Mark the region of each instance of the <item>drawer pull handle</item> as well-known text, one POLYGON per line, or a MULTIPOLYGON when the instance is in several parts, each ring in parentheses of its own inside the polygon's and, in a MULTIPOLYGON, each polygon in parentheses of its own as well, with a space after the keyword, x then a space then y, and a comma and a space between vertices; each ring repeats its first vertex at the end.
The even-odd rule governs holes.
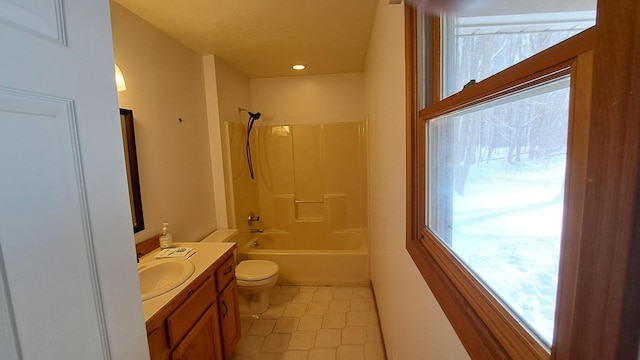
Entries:
POLYGON ((222 316, 224 318, 226 318, 228 314, 228 307, 224 301, 222 301, 222 305, 224 306, 224 310, 222 316))
POLYGON ((195 291, 195 289, 193 289, 188 292, 188 296, 191 296, 195 291))
POLYGON ((227 270, 222 274, 225 275, 229 275, 227 274, 231 273, 232 269, 232 266, 229 266, 228 270, 227 270))

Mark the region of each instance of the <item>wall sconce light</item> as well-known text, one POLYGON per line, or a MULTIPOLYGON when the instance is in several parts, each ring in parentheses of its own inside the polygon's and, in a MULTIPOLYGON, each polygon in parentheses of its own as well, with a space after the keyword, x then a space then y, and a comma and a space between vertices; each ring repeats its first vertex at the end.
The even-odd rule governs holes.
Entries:
POLYGON ((117 89, 117 91, 124 91, 126 90, 126 86, 123 74, 117 64, 114 64, 115 68, 115 77, 117 89))

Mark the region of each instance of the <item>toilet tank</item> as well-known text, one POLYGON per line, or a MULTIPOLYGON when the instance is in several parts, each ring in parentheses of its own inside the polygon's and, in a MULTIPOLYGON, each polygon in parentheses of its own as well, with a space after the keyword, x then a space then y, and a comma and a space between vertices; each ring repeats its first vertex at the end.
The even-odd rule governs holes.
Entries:
POLYGON ((200 241, 203 242, 216 242, 214 243, 223 242, 229 242, 234 241, 233 239, 238 235, 239 231, 236 229, 228 229, 224 230, 217 230, 208 235, 200 241))

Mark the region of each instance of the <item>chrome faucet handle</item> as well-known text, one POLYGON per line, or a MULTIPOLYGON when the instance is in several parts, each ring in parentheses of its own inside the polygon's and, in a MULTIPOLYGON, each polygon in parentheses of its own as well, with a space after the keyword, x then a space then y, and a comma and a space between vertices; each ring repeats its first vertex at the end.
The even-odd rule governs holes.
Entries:
POLYGON ((254 223, 260 220, 260 216, 259 215, 255 215, 253 212, 249 212, 247 220, 248 220, 248 224, 250 227, 254 225, 254 223))

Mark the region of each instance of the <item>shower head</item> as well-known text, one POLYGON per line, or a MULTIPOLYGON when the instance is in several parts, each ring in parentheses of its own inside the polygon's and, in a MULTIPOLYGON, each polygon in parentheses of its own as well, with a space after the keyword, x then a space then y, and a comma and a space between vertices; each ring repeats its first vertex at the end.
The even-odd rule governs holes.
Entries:
POLYGON ((248 125, 247 123, 248 135, 250 133, 254 123, 254 121, 258 120, 260 118, 261 114, 260 112, 254 113, 247 111, 248 115, 249 113, 248 125))
POLYGON ((244 108, 240 107, 238 107, 238 111, 241 112, 245 112, 249 114, 250 118, 250 120, 257 120, 260 118, 261 114, 260 112, 254 113, 251 112, 244 108))

